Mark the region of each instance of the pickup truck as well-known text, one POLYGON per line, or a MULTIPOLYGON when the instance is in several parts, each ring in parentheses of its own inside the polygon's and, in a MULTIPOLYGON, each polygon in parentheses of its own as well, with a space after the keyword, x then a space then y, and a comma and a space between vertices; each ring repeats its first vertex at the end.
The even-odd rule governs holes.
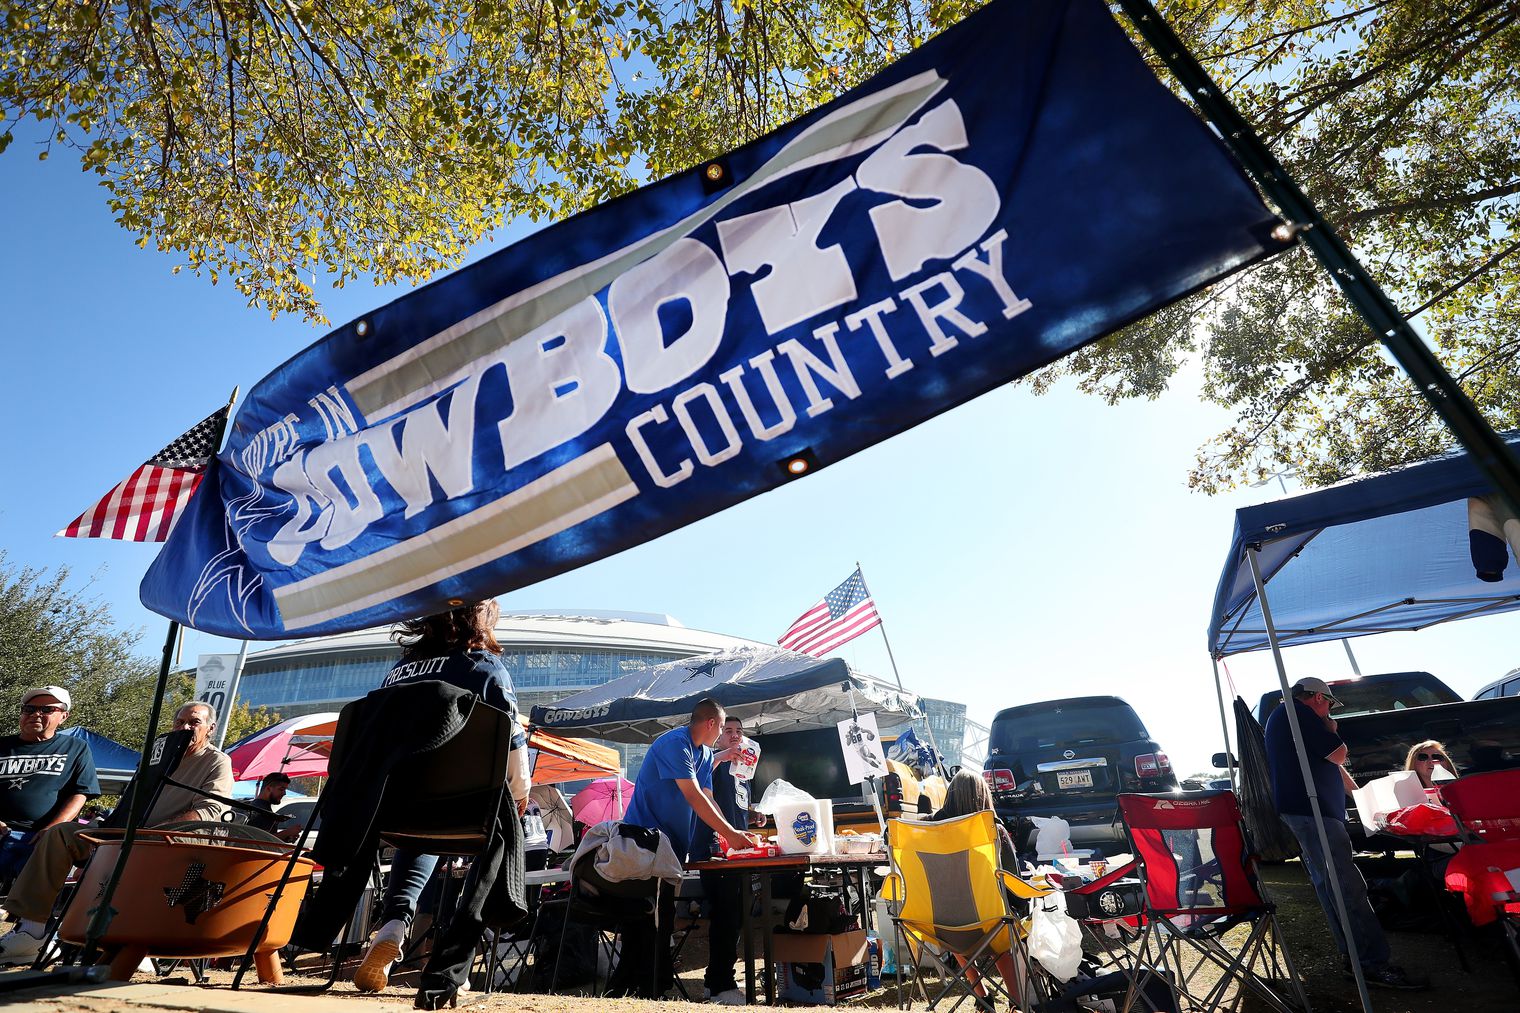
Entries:
MULTIPOLYGON (((1418 671, 1379 674, 1329 683, 1332 692, 1344 705, 1331 712, 1349 752, 1347 767, 1359 785, 1403 768, 1408 749, 1416 743, 1431 738, 1444 744, 1460 775, 1520 766, 1520 696, 1467 701, 1432 674, 1418 671)), ((1281 692, 1275 691, 1263 695, 1256 713, 1263 726, 1281 701, 1281 692)))

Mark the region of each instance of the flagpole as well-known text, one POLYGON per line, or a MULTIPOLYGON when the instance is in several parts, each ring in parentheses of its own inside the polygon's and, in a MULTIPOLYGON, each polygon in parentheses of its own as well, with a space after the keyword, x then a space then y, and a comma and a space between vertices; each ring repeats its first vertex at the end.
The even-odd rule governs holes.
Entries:
MULTIPOLYGON (((887 650, 894 677, 901 693, 906 694, 906 690, 900 676, 886 630, 884 618, 879 604, 875 602, 865 578, 862 565, 857 560, 857 571, 861 576, 862 588, 868 597, 872 599, 878 619, 878 626, 887 650)), ((923 713, 925 726, 930 742, 931 747, 937 755, 941 774, 948 784, 949 778, 945 762, 945 755, 938 748, 927 712, 923 713)))
MULTIPOLYGON (((147 815, 147 793, 142 790, 159 723, 176 641, 182 629, 178 620, 170 620, 152 706, 136 773, 124 832, 118 858, 94 906, 88 912, 89 916, 80 963, 86 965, 93 963, 98 954, 100 942, 117 912, 111 904, 142 821, 147 815)), ((229 400, 227 413, 222 418, 219 431, 212 443, 215 448, 220 449, 232 407, 238 398, 239 388, 235 387, 229 400)))
POLYGON ((1482 474, 1515 511, 1520 512, 1520 463, 1390 297, 1373 278, 1330 224, 1149 0, 1118 0, 1118 6, 1220 134, 1220 138, 1288 220, 1282 238, 1299 236, 1357 312, 1413 382, 1418 392, 1470 455, 1482 474))

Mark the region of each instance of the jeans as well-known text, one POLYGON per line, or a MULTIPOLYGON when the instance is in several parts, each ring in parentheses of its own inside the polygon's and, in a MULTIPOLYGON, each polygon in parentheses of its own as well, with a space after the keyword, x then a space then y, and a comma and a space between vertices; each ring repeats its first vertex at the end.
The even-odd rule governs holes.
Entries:
POLYGON ((1344 820, 1326 818, 1320 820, 1330 847, 1328 859, 1322 848, 1313 816, 1284 814, 1282 818, 1301 845, 1303 862, 1342 955, 1349 954, 1329 879, 1332 874, 1338 883, 1344 900, 1360 963, 1367 967, 1379 967, 1387 963, 1390 957, 1389 944, 1368 900, 1365 880, 1353 864, 1351 844, 1344 820))
POLYGON ((415 917, 420 896, 431 878, 439 860, 437 855, 411 853, 397 850, 393 858, 382 911, 382 923, 394 919, 401 919, 408 927, 415 917))

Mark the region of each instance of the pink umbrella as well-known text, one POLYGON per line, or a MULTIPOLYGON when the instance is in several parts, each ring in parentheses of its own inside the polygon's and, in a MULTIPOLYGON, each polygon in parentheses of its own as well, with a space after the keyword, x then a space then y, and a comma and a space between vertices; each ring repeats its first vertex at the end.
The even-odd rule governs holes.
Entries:
POLYGON ((623 819, 635 785, 620 776, 595 780, 575 795, 571 803, 572 812, 576 820, 589 826, 605 821, 623 819))
POLYGON ((328 771, 328 755, 338 719, 337 713, 318 713, 288 719, 245 738, 227 749, 236 780, 254 780, 275 772, 282 772, 290 776, 326 775, 328 771))

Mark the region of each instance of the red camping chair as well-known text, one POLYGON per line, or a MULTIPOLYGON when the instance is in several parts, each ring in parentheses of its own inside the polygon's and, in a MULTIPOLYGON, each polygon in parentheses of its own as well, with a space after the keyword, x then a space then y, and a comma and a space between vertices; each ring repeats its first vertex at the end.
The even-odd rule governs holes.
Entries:
POLYGON ((1484 773, 1470 774, 1441 786, 1441 796, 1466 839, 1475 842, 1520 841, 1520 768, 1484 773))
POLYGON ((1310 1009, 1303 987, 1289 955, 1272 905, 1256 875, 1257 857, 1249 841, 1237 800, 1230 790, 1118 795, 1119 807, 1137 857, 1145 887, 1143 923, 1124 1009, 1128 1010, 1152 979, 1165 978, 1180 1010, 1184 1001, 1195 1009, 1239 1009, 1249 993, 1267 1007, 1284 1013, 1310 1009), (1244 940, 1226 940, 1225 933, 1242 924, 1250 928, 1244 940), (1205 984, 1198 970, 1211 965, 1219 971, 1218 980, 1205 984))
POLYGON ((1471 922, 1480 927, 1498 920, 1506 937, 1512 973, 1520 980, 1520 892, 1514 883, 1520 879, 1520 768, 1501 771, 1467 775, 1442 787, 1442 797, 1467 842, 1446 866, 1445 881, 1446 889, 1462 894, 1471 922))

